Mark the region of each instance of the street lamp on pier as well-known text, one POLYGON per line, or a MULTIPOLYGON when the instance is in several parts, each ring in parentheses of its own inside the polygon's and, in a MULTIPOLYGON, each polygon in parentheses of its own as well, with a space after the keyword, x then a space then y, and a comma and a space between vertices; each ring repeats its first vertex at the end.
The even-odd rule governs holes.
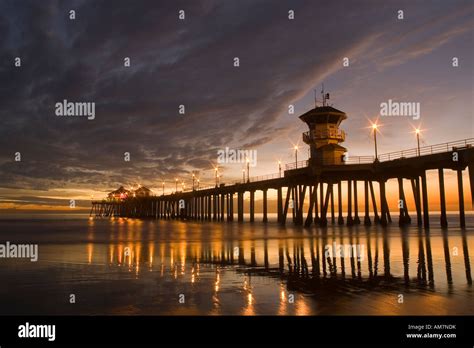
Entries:
POLYGON ((417 139, 417 148, 418 156, 422 155, 421 154, 420 149, 420 136, 421 130, 420 128, 416 128, 415 131, 417 139))
POLYGON ((297 158, 298 152, 298 145, 296 145, 294 146, 295 154, 295 168, 298 168, 298 156, 297 158))
POLYGON ((372 127, 373 132, 374 136, 375 156, 375 161, 378 161, 378 152, 377 143, 377 139, 376 135, 378 130, 379 125, 377 123, 373 123, 371 127, 372 127))
POLYGON ((246 159, 247 167, 247 182, 250 182, 250 162, 249 158, 246 159))

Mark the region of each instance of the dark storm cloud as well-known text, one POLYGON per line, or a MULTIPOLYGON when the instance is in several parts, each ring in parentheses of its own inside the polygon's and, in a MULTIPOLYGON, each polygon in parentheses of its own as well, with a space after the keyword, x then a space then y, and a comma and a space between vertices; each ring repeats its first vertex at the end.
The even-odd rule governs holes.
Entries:
MULTIPOLYGON (((289 104, 306 93, 309 88, 340 67, 342 57, 360 52, 391 30, 410 30, 411 26, 396 29, 395 12, 401 5, 394 3, 340 1, 319 3, 311 1, 3 1, 0 5, 0 147, 0 181, 3 187, 65 187, 69 185, 109 186, 134 181, 139 177, 155 181, 191 170, 208 169, 218 149, 226 146, 257 147, 268 142, 283 131, 277 121, 289 104), (63 100, 96 102, 96 119, 91 121, 84 118, 55 117, 54 104, 63 100), (18 56, 23 60, 21 69, 13 67, 13 59, 18 56), (186 10, 186 21, 178 21, 178 9, 186 10), (18 151, 22 153, 22 163, 13 162, 13 154, 18 151), (131 68, 123 67, 123 57, 131 57, 131 68), (177 114, 180 103, 186 106, 186 116, 177 114), (123 162, 123 152, 131 152, 131 162, 123 162), (288 9, 295 10, 296 20, 288 20, 288 9), (233 57, 239 57, 241 67, 233 68, 233 57), (69 20, 68 11, 76 10, 76 20, 69 20)), ((433 17, 441 16, 447 9, 435 2, 433 17)), ((404 58, 393 53, 392 61, 404 58)))

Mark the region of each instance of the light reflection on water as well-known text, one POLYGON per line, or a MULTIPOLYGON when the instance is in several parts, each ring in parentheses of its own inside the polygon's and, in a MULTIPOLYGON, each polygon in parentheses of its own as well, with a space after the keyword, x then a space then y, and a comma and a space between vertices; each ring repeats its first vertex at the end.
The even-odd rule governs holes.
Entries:
POLYGON ((394 225, 385 230, 378 226, 353 228, 330 226, 326 229, 283 228, 276 224, 205 223, 168 221, 146 221, 120 218, 112 220, 28 221, 0 221, 2 241, 39 243, 40 257, 37 263, 15 260, 0 260, 0 275, 7 285, 0 290, 0 305, 4 314, 169 314, 296 315, 341 314, 473 314, 471 263, 469 253, 473 246, 471 231, 452 228, 446 231, 434 228, 428 233, 413 226, 404 230, 394 225), (360 257, 351 257, 333 252, 338 245, 345 246, 357 245, 361 247, 360 257), (75 293, 79 303, 72 305, 66 302, 69 293, 75 293), (178 302, 179 294, 185 294, 185 305, 178 302), (403 303, 399 303, 399 295, 403 295, 403 303), (327 255, 327 245, 332 253, 327 255))

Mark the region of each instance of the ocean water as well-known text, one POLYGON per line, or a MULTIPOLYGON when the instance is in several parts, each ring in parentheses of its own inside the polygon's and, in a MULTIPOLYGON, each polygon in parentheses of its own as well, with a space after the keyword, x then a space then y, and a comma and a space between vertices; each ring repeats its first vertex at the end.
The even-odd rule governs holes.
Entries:
POLYGON ((474 216, 467 214, 467 229, 459 229, 457 216, 449 216, 449 229, 441 230, 437 217, 432 216, 432 226, 428 233, 415 226, 400 228, 395 220, 389 227, 359 225, 352 227, 329 225, 326 229, 295 227, 289 221, 285 228, 275 223, 195 222, 125 219, 89 219, 85 216, 55 216, 0 219, 0 243, 38 244, 38 262, 32 262, 28 259, 0 258, 0 315, 47 315, 51 314, 110 315, 451 315, 474 314, 474 307, 471 270, 474 241, 474 216))

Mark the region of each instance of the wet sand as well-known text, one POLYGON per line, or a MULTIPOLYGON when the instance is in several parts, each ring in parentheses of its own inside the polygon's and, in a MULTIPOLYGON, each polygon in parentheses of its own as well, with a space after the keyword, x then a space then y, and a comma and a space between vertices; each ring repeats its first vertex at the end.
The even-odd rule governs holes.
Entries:
MULTIPOLYGON (((474 245, 472 233, 474 217, 469 214, 466 231, 453 226, 446 231, 436 227, 436 217, 429 234, 414 226, 402 230, 395 223, 385 229, 379 226, 365 227, 330 226, 326 229, 315 228, 307 229, 292 226, 282 227, 275 223, 229 223, 162 221, 145 221, 129 219, 91 220, 84 218, 63 219, 59 216, 40 219, 16 219, 0 220, 0 243, 37 243, 39 250, 38 262, 22 259, 0 259, 0 314, 44 315, 48 314, 119 315, 457 315, 474 313, 471 271, 471 255, 474 245), (324 253, 328 250, 332 252, 334 247, 359 245, 361 252, 359 256, 324 253), (70 303, 72 293, 76 303, 70 303)), ((457 220, 450 218, 450 225, 457 226, 457 220)))

